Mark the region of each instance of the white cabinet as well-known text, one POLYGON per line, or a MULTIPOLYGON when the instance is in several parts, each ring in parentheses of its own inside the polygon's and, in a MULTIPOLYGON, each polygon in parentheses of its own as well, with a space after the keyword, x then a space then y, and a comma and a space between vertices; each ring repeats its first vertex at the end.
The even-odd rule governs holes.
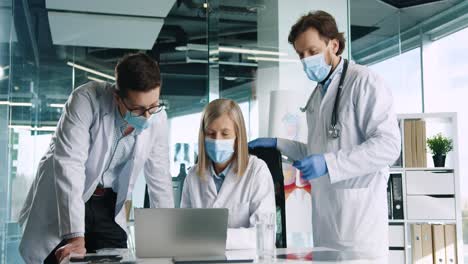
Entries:
POLYGON ((397 247, 400 248, 404 248, 405 244, 405 238, 404 225, 389 225, 389 247, 393 248, 397 247))
POLYGON ((407 195, 454 195, 455 193, 454 176, 453 172, 435 171, 406 171, 406 187, 407 195))
MULTIPOLYGON (((455 225, 455 241, 462 241, 462 221, 461 208, 459 162, 458 156, 459 148, 457 118, 457 113, 419 113, 398 115, 402 139, 402 152, 401 156, 391 169, 389 173, 401 175, 402 183, 395 193, 391 182, 387 195, 390 199, 389 206, 390 223, 389 228, 389 244, 390 248, 389 263, 413 263, 411 225, 435 224, 450 225, 455 225), (435 167, 428 149, 424 150, 424 145, 428 138, 439 133, 453 140, 454 150, 448 153, 445 167, 435 167), (395 213, 395 206, 401 204, 403 212, 399 210, 395 213), (415 125, 407 126, 405 121, 411 122, 415 121, 415 125)), ((464 263, 463 248, 463 243, 456 243, 456 263, 464 263)))
POLYGON ((388 263, 391 264, 404 264, 405 262, 405 251, 403 250, 390 250, 389 253, 389 259, 388 263))
POLYGON ((413 220, 456 220, 455 203, 455 198, 446 198, 426 196, 407 196, 407 207, 408 219, 413 220))

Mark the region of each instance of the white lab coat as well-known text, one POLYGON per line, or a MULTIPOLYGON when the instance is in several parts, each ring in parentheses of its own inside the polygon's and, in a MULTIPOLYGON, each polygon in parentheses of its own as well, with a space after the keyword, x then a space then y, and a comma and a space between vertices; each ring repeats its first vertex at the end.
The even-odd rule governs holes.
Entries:
POLYGON ((256 214, 270 212, 275 214, 275 199, 273 179, 267 166, 263 160, 251 155, 244 175, 238 176, 234 171, 235 163, 230 169, 218 193, 210 170, 208 169, 203 179, 198 176, 196 170, 196 166, 190 170, 185 180, 181 201, 181 208, 229 208, 229 213, 226 249, 251 249, 256 248, 256 237, 255 226, 256 214))
POLYGON ((386 188, 389 175, 388 167, 398 158, 401 148, 400 133, 393 105, 393 99, 390 91, 379 77, 366 67, 350 63, 346 76, 338 110, 338 126, 341 130, 341 138, 331 139, 326 136, 331 122, 332 111, 341 73, 335 75, 322 100, 322 92, 315 88, 311 96, 311 101, 306 111, 308 127, 308 144, 278 138, 278 149, 285 155, 295 160, 300 160, 311 154, 324 154, 328 169, 328 175, 311 181, 312 189, 312 222, 314 238, 314 246, 324 247, 347 251, 369 252, 374 257, 384 256, 388 254, 388 218, 386 188))
MULTIPOLYGON (((107 164, 114 134, 114 124, 116 104, 113 95, 113 85, 106 83, 91 82, 78 88, 73 92, 64 108, 64 112, 59 121, 48 151, 40 161, 35 179, 30 189, 19 219, 25 231, 20 246, 20 251, 26 263, 42 263, 47 256, 60 242, 63 235, 78 232, 85 233, 85 223, 84 219, 85 203, 92 195, 107 164)), ((130 159, 123 169, 120 175, 129 175, 119 179, 115 212, 115 222, 127 231, 124 203, 131 194, 138 175, 144 169, 152 207, 173 207, 172 179, 169 170, 167 117, 164 111, 157 115, 154 125, 140 133, 136 139, 135 147, 130 159)))

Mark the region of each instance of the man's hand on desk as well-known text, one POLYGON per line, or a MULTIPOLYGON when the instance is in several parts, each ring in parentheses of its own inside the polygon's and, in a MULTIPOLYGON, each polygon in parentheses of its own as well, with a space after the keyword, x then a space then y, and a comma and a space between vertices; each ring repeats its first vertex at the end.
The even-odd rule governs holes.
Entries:
POLYGON ((77 238, 72 238, 67 241, 67 244, 61 247, 56 251, 55 255, 59 264, 61 261, 67 257, 72 253, 85 255, 86 254, 85 241, 84 237, 75 237, 77 238))

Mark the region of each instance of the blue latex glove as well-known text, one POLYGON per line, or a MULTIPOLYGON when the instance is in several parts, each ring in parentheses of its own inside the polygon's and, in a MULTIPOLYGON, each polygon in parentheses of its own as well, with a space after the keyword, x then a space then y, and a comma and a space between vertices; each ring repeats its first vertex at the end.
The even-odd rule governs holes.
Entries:
POLYGON ((253 148, 262 147, 267 147, 276 148, 277 146, 277 139, 275 138, 258 138, 254 140, 249 142, 248 144, 248 148, 253 149, 253 148))
POLYGON ((311 180, 325 175, 328 171, 325 159, 323 155, 312 155, 300 160, 293 162, 293 166, 302 172, 302 178, 305 180, 311 180))

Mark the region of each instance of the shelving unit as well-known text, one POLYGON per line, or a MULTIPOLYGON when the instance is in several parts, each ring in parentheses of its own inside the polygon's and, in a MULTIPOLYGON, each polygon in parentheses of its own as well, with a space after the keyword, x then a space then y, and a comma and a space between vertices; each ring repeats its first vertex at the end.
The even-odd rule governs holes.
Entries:
POLYGON ((456 113, 426 113, 422 114, 406 114, 398 116, 402 138, 402 156, 399 160, 400 164, 390 167, 390 174, 401 174, 402 180, 403 210, 403 219, 389 219, 390 253, 390 263, 412 263, 411 230, 411 224, 456 224, 457 263, 463 264, 463 243, 460 186, 460 179, 458 163, 458 152, 457 117, 456 113), (406 161, 405 152, 405 128, 404 124, 405 120, 424 120, 426 124, 426 139, 438 133, 453 139, 454 149, 448 154, 445 168, 437 168, 433 166, 431 154, 427 154, 427 167, 421 168, 409 168, 405 166, 406 161), (425 210, 425 206, 429 207, 435 210, 425 210), (444 210, 436 210, 438 205, 444 210), (425 178, 429 180, 420 180, 425 178))

